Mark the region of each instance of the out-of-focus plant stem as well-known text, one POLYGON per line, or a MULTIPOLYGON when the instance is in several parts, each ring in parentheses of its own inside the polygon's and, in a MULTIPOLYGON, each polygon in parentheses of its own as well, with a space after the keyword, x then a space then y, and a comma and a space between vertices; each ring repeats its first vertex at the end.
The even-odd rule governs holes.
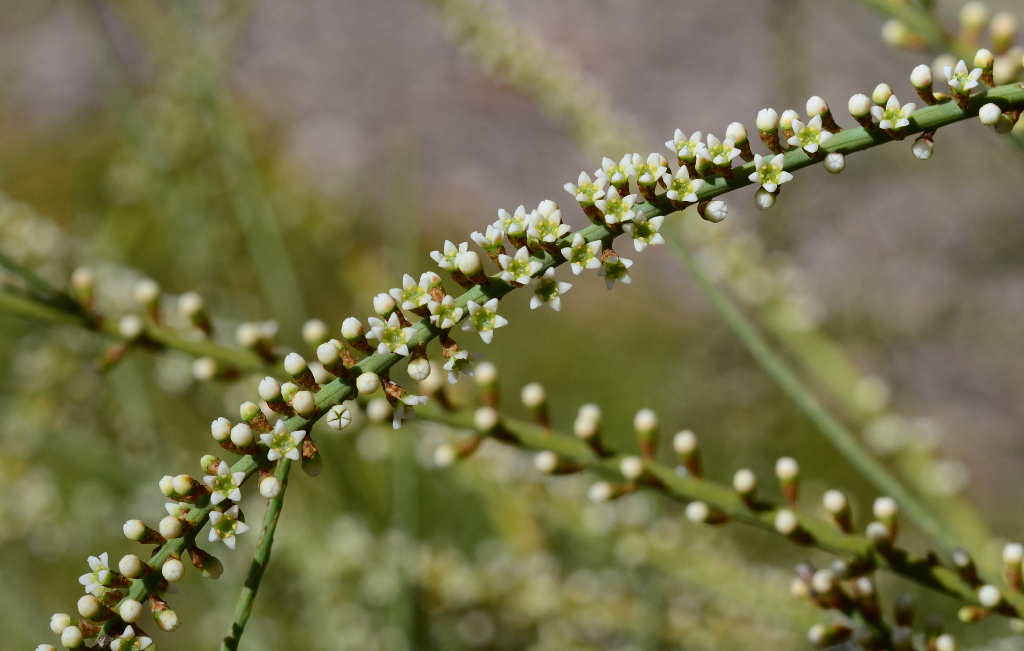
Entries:
POLYGON ((269 562, 273 540, 285 495, 291 460, 282 458, 275 474, 281 485, 279 494, 269 500, 260 535, 250 568, 244 584, 228 634, 222 641, 221 651, 236 651, 241 637, 252 610, 254 601, 264 573, 269 562))

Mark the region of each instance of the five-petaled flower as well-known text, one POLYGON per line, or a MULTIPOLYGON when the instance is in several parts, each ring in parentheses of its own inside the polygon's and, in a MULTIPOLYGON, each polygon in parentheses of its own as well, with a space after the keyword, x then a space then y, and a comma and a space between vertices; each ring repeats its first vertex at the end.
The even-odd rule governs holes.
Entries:
POLYGON ((153 648, 153 643, 150 637, 142 636, 136 636, 133 626, 128 625, 120 636, 110 642, 110 647, 111 651, 142 651, 153 648))
POLYGON ((245 472, 232 472, 226 462, 221 461, 217 469, 217 475, 204 475, 203 480, 212 492, 210 500, 215 506, 225 500, 237 501, 241 499, 240 485, 245 480, 245 472))
POLYGON ((446 240, 444 244, 443 251, 433 251, 429 254, 441 268, 450 271, 457 271, 458 267, 459 255, 468 251, 468 243, 464 242, 457 247, 450 241, 446 240))
POLYGON ((635 250, 639 252, 643 251, 648 245, 656 245, 665 244, 665 239, 659 232, 665 217, 660 215, 649 219, 645 215, 640 214, 630 223, 624 224, 623 228, 626 234, 632 238, 635 250))
POLYGON ((742 153, 740 149, 736 148, 735 144, 731 138, 727 138, 723 141, 719 141, 714 135, 708 133, 707 142, 708 157, 711 161, 713 165, 721 167, 730 167, 733 159, 737 157, 742 153))
POLYGON ((871 106, 871 115, 879 122, 879 128, 886 130, 897 130, 905 127, 909 125, 909 119, 916 107, 916 103, 909 103, 901 106, 895 95, 891 95, 884 108, 879 106, 871 106))
POLYGON ((570 225, 561 223, 561 213, 558 207, 553 201, 545 200, 531 213, 530 224, 528 230, 528 236, 546 244, 553 243, 568 233, 571 229, 570 225))
POLYGON ((560 296, 573 286, 568 283, 555 280, 555 269, 549 268, 541 277, 537 278, 532 281, 534 292, 530 302, 531 309, 535 309, 541 305, 546 303, 555 311, 560 311, 560 296))
POLYGON ((462 325, 465 332, 476 331, 480 336, 484 343, 491 343, 493 336, 493 331, 508 324, 505 318, 497 314, 498 298, 492 298, 482 305, 470 300, 466 305, 471 317, 462 325))
POLYGON ((365 336, 379 341, 377 352, 381 354, 393 353, 403 356, 409 356, 408 343, 416 336, 416 329, 409 327, 402 327, 397 314, 393 312, 386 323, 375 317, 367 318, 372 330, 365 336))
POLYGON ((528 226, 527 222, 528 216, 525 210, 525 206, 520 205, 512 215, 503 209, 499 209, 498 213, 501 226, 510 238, 521 238, 525 236, 528 226))
POLYGON ((477 231, 471 232, 471 238, 482 248, 489 253, 496 252, 503 252, 504 230, 500 222, 487 226, 484 234, 477 231))
POLYGON ((686 167, 680 167, 674 176, 666 172, 663 178, 667 188, 666 196, 671 201, 676 203, 689 202, 694 203, 698 201, 697 192, 707 183, 702 179, 690 179, 689 172, 686 167))
POLYGON ((750 182, 759 183, 768 192, 774 193, 780 184, 787 182, 793 178, 792 174, 783 171, 785 160, 785 154, 777 154, 769 158, 755 155, 754 159, 755 170, 749 177, 750 182))
POLYGON ((414 406, 426 404, 429 399, 425 396, 415 396, 403 390, 402 397, 393 402, 393 416, 392 425, 395 430, 400 429, 402 420, 415 420, 415 415, 414 406))
POLYGON ((955 67, 947 65, 943 67, 943 71, 953 93, 959 95, 969 94, 971 90, 979 85, 979 80, 983 73, 982 68, 975 68, 969 71, 964 60, 960 60, 955 67))
POLYGON ((273 432, 264 433, 260 436, 262 443, 268 447, 267 457, 268 461, 276 461, 283 458, 299 461, 301 456, 299 447, 306 435, 305 431, 301 430, 289 432, 283 420, 277 422, 273 432))
POLYGON ((609 290, 613 288, 616 280, 625 284, 630 284, 632 280, 627 270, 633 265, 632 261, 620 257, 616 254, 612 253, 605 256, 602 267, 599 271, 599 275, 605 277, 606 285, 609 290))
POLYGON ((788 144, 793 147, 801 147, 809 154, 813 154, 817 152, 820 146, 825 144, 832 136, 830 132, 822 130, 822 119, 820 115, 812 117, 806 124, 795 118, 792 121, 792 128, 795 134, 788 139, 788 144))
POLYGON ((639 187, 647 191, 653 191, 657 183, 668 170, 668 163, 666 159, 659 154, 653 153, 648 156, 646 162, 637 163, 634 167, 637 177, 637 183, 639 187))
POLYGON ((635 213, 632 208, 636 202, 636 195, 629 195, 620 198, 620 194, 615 187, 611 187, 608 191, 605 199, 595 201, 595 206, 604 214, 605 222, 609 225, 614 225, 633 220, 635 213))
POLYGON ((579 275, 583 269, 594 269, 599 267, 602 244, 599 240, 588 243, 581 233, 577 232, 574 236, 570 246, 561 249, 560 254, 569 262, 573 275, 579 275))
POLYGON ((665 142, 667 148, 675 153, 680 165, 693 164, 695 161, 697 153, 704 149, 703 136, 702 132, 697 131, 688 139, 681 130, 676 129, 674 135, 674 140, 665 142))
POLYGON ((480 360, 483 356, 478 353, 472 353, 461 349, 451 354, 443 367, 448 373, 448 378, 449 384, 456 384, 459 372, 472 378, 474 374, 473 363, 480 360))
POLYGON ((110 584, 113 578, 113 575, 108 566, 108 554, 105 552, 97 556, 92 556, 88 557, 87 561, 92 571, 81 576, 79 581, 84 587, 86 593, 97 595, 101 589, 110 584))
POLYGON ((443 329, 448 329, 455 325, 462 319, 464 312, 463 308, 456 306, 452 296, 446 295, 440 302, 432 301, 427 305, 430 312, 430 321, 437 327, 443 329))
POLYGON ((502 268, 501 278, 507 282, 522 285, 529 283, 531 277, 539 271, 543 265, 539 260, 530 259, 529 250, 524 246, 515 251, 513 255, 499 255, 499 263, 502 268))
POLYGON ((212 511, 209 516, 210 526, 209 541, 214 542, 219 539, 231 550, 235 550, 235 536, 244 533, 249 530, 248 526, 239 519, 240 514, 238 506, 236 505, 225 511, 212 511))
POLYGON ((628 185, 630 180, 636 178, 636 171, 633 166, 633 159, 634 155, 629 154, 625 154, 617 165, 612 159, 605 157, 602 161, 602 169, 596 170, 595 175, 598 181, 610 184, 614 188, 618 188, 620 192, 628 192, 628 185))
POLYGON ((592 205, 593 202, 604 197, 607 183, 606 179, 598 178, 596 182, 591 180, 591 177, 585 172, 581 172, 578 178, 577 184, 567 183, 563 186, 581 205, 592 205))
POLYGON ((418 284, 410 274, 403 275, 403 288, 390 288, 389 293, 395 300, 399 304, 402 309, 411 310, 424 306, 429 302, 430 296, 427 291, 429 284, 429 279, 422 276, 418 284))

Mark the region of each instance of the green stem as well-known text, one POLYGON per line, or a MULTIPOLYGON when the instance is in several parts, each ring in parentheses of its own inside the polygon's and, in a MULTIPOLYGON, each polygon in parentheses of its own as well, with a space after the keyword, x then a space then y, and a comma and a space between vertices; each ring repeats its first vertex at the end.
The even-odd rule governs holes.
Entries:
POLYGON ((922 503, 862 447, 856 436, 845 427, 825 409, 798 377, 779 356, 775 354, 739 308, 718 288, 684 246, 672 242, 675 253, 695 280, 709 302, 765 371, 852 465, 882 492, 894 498, 910 519, 926 534, 941 545, 947 552, 958 546, 957 542, 948 532, 942 522, 933 516, 926 506, 922 503))
POLYGON ((222 642, 221 651, 236 651, 247 622, 251 613, 254 601, 267 565, 269 561, 273 540, 285 494, 291 460, 282 459, 275 474, 281 484, 280 493, 269 501, 263 523, 262 532, 246 579, 236 607, 235 615, 228 634, 222 642))

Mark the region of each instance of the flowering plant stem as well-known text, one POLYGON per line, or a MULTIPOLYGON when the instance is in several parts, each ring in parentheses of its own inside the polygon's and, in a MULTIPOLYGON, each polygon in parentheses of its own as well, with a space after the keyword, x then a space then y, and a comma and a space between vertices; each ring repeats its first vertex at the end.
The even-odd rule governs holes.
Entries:
POLYGON ((229 632, 222 642, 220 651, 236 651, 238 645, 252 610, 253 604, 265 570, 270 558, 271 548, 286 490, 291 460, 282 458, 275 475, 282 485, 279 494, 269 500, 260 536, 254 556, 240 596, 229 632))

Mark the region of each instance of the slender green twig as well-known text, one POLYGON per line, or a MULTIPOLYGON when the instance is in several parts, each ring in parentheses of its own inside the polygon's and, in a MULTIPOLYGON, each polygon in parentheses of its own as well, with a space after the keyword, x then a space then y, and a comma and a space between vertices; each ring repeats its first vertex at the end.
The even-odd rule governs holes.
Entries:
POLYGON ((285 494, 290 466, 290 459, 282 459, 275 474, 281 485, 279 494, 269 500, 260 538, 236 608, 235 615, 227 635, 222 642, 220 651, 236 651, 238 645, 252 610, 253 604, 269 559, 274 536, 285 494))
POLYGON ((47 302, 70 312, 82 313, 82 308, 72 299, 64 293, 54 288, 46 281, 41 278, 33 271, 27 267, 16 262, 4 253, 0 251, 0 266, 22 279, 31 290, 47 302))
POLYGON ((686 249, 673 241, 672 245, 677 256, 697 283, 708 300, 744 346, 757 360, 764 370, 851 464, 880 490, 894 498, 905 511, 910 519, 926 534, 938 542, 948 552, 959 545, 942 522, 933 516, 927 507, 923 504, 862 447, 857 437, 839 422, 813 395, 808 388, 780 357, 773 352, 767 343, 741 311, 714 283, 686 249))

